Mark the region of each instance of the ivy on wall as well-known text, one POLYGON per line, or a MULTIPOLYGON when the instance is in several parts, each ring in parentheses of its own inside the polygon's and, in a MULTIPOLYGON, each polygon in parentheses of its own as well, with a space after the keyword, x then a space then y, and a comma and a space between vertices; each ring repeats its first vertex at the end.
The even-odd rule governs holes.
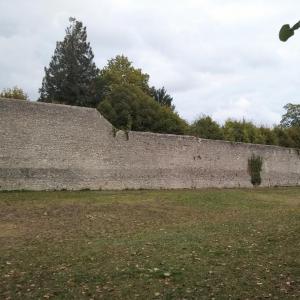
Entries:
POLYGON ((261 183, 261 173, 262 169, 263 161, 262 157, 258 155, 259 156, 257 156, 253 154, 252 155, 250 159, 248 159, 248 171, 251 177, 251 182, 253 185, 254 186, 259 186, 261 183))

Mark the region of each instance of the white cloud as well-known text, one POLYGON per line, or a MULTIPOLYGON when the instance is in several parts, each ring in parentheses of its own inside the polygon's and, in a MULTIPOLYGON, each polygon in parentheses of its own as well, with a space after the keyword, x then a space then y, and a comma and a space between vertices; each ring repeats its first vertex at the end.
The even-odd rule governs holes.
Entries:
POLYGON ((239 120, 246 118, 246 117, 249 112, 250 107, 251 109, 251 103, 248 99, 244 98, 240 98, 236 100, 232 100, 223 105, 219 108, 213 113, 213 118, 217 120, 222 120, 234 117, 235 118, 239 120))
POLYGON ((259 125, 274 125, 280 121, 280 115, 275 113, 271 111, 262 103, 260 105, 258 111, 256 102, 243 97, 233 100, 232 100, 225 104, 225 103, 214 111, 212 115, 213 118, 221 123, 228 119, 239 120, 243 120, 243 119, 254 122, 259 125))

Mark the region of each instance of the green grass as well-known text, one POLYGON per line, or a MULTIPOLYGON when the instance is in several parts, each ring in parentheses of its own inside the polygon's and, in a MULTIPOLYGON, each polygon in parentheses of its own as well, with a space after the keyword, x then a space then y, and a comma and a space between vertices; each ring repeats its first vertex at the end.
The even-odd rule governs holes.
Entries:
POLYGON ((277 189, 229 190, 134 191, 114 192, 6 192, 0 193, 0 299, 161 299, 300 299, 300 188, 278 188, 277 189))

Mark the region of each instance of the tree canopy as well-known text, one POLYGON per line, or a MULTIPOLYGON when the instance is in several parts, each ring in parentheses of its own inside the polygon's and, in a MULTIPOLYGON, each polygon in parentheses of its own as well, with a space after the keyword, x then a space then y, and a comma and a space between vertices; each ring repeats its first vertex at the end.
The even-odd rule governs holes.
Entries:
POLYGON ((135 68, 126 56, 122 55, 117 55, 116 57, 109 60, 106 66, 102 69, 100 71, 98 78, 97 78, 100 83, 100 87, 104 90, 104 94, 107 94, 111 89, 112 85, 120 85, 125 84, 135 86, 140 88, 144 93, 149 93, 149 74, 143 73, 141 69, 135 68))
POLYGON ((232 120, 228 119, 225 123, 223 128, 225 140, 238 142, 251 143, 260 144, 264 143, 264 140, 261 132, 260 129, 255 126, 252 122, 248 122, 244 120, 240 121, 232 120))
POLYGON ((70 25, 66 30, 66 34, 64 40, 60 42, 57 42, 55 51, 48 68, 45 68, 45 75, 42 82, 42 86, 40 90, 40 96, 39 101, 60 103, 72 105, 87 106, 91 106, 95 105, 95 80, 99 72, 98 69, 93 61, 94 56, 90 45, 87 41, 87 34, 86 29, 81 22, 73 18, 70 18, 70 25))
POLYGON ((217 122, 213 121, 211 117, 209 116, 203 115, 192 123, 190 129, 190 133, 195 136, 202 138, 219 140, 223 139, 223 133, 221 128, 217 122))
POLYGON ((189 133, 202 138, 213 139, 223 139, 228 141, 259 144, 276 145, 285 147, 300 148, 300 126, 295 126, 285 127, 278 125, 272 128, 261 126, 260 127, 249 121, 243 120, 241 121, 228 119, 222 127, 208 116, 203 116, 191 124, 189 133))
POLYGON ((98 106, 99 111, 117 128, 126 130, 145 131, 158 132, 163 133, 184 134, 187 130, 188 124, 167 107, 162 107, 157 103, 148 95, 142 91, 139 87, 126 83, 121 85, 119 84, 113 85, 110 92, 98 106))
POLYGON ((99 102, 98 109, 114 126, 120 129, 142 131, 162 132, 166 133, 183 134, 186 132, 188 126, 186 122, 179 117, 177 113, 173 112, 174 108, 171 104, 172 100, 171 96, 167 94, 165 88, 157 90, 153 87, 149 88, 149 75, 142 72, 142 70, 134 67, 131 61, 125 55, 119 55, 114 58, 109 60, 106 66, 100 72, 97 78, 96 89, 98 94, 99 102), (155 98, 154 91, 160 93, 159 98, 160 102, 155 98), (166 102, 163 104, 164 98, 166 102))
POLYGON ((118 55, 114 58, 109 60, 107 64, 104 68, 100 70, 99 76, 97 78, 97 85, 98 97, 101 101, 111 90, 113 85, 119 85, 126 84, 132 86, 138 87, 146 94, 151 97, 162 106, 166 106, 174 110, 175 108, 173 104, 172 105, 173 98, 169 95, 164 87, 158 89, 149 86, 149 80, 150 76, 139 68, 135 68, 130 60, 126 56, 122 55, 118 55))
POLYGON ((0 97, 7 98, 16 99, 25 100, 29 100, 29 98, 27 94, 20 88, 16 86, 12 88, 9 88, 3 89, 1 93, 0 92, 0 97))
POLYGON ((169 95, 164 87, 157 89, 153 86, 150 90, 150 94, 154 99, 157 102, 162 106, 164 106, 168 107, 172 110, 176 109, 174 108, 176 107, 172 104, 173 98, 169 95))
POLYGON ((280 123, 283 127, 287 128, 296 126, 300 128, 300 104, 293 104, 289 103, 285 105, 284 108, 286 111, 286 112, 282 117, 282 119, 280 123))

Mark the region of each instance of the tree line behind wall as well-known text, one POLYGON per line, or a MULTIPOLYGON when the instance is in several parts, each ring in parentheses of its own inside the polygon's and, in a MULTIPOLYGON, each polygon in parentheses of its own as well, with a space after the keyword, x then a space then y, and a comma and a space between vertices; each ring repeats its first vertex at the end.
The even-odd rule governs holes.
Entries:
MULTIPOLYGON (((273 128, 259 127, 248 121, 227 120, 222 127, 209 116, 201 116, 190 125, 177 114, 173 100, 164 87, 158 88, 149 85, 149 76, 140 69, 134 67, 127 57, 123 55, 119 55, 109 60, 105 68, 99 69, 94 62, 94 55, 91 47, 87 40, 87 34, 86 29, 80 21, 70 17, 70 24, 67 28, 65 37, 63 41, 57 42, 56 47, 49 66, 45 68, 45 73, 40 90, 40 97, 37 101, 91 107, 97 108, 116 128, 125 130, 148 131, 161 133, 188 134, 203 138, 225 140, 236 142, 266 144, 300 148, 300 105, 286 104, 286 113, 282 118, 281 123, 273 128)), ((15 88, 3 90, 0 96, 7 98, 29 99, 22 89, 15 87, 15 88)))
POLYGON ((249 143, 260 144, 275 145, 294 148, 300 148, 300 126, 295 124, 294 120, 299 121, 300 119, 300 105, 288 104, 285 106, 286 112, 282 117, 280 124, 273 127, 272 128, 264 126, 258 126, 249 121, 243 120, 239 121, 239 120, 228 119, 222 127, 209 116, 202 116, 190 125, 190 134, 199 137, 209 139, 228 140, 226 141, 249 143), (292 113, 296 109, 298 112, 295 117, 292 113))

